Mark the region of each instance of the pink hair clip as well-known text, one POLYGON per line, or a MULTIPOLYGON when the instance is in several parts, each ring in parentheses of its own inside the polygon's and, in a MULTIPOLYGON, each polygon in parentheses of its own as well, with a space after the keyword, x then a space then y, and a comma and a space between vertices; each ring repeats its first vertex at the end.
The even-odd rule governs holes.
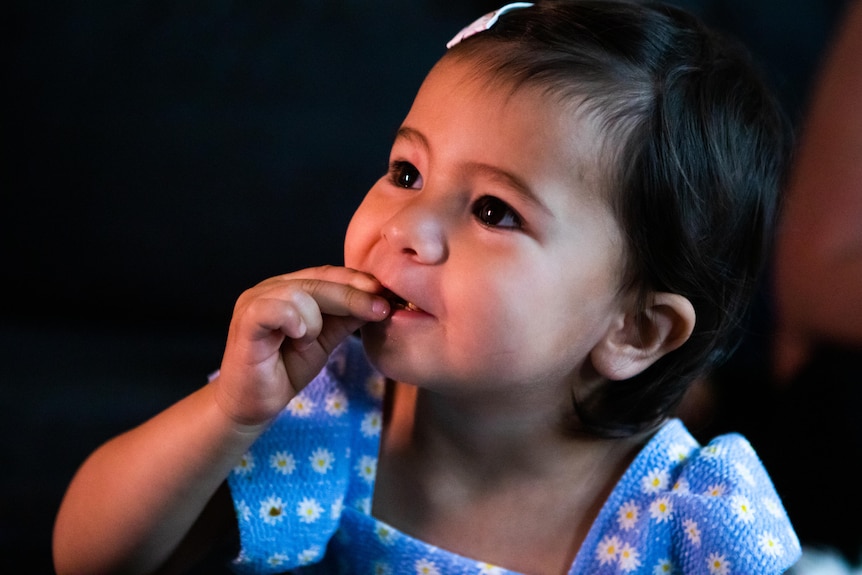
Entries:
POLYGON ((512 10, 529 7, 534 4, 530 2, 515 2, 506 5, 479 18, 456 34, 446 45, 447 49, 451 48, 467 38, 477 33, 490 29, 497 21, 500 16, 512 10))

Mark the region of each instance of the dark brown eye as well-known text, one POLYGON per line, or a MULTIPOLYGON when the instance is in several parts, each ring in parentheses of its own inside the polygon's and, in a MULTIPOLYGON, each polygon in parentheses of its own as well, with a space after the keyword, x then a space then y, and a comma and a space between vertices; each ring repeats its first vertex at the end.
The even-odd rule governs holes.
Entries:
POLYGON ((472 212, 477 219, 485 225, 490 227, 520 229, 522 225, 521 219, 515 211, 506 203, 498 198, 491 196, 481 196, 473 205, 472 212))
POLYGON ((416 167, 409 162, 399 161, 391 163, 390 170, 390 177, 393 183, 400 187, 410 189, 421 189, 422 181, 421 175, 416 167))

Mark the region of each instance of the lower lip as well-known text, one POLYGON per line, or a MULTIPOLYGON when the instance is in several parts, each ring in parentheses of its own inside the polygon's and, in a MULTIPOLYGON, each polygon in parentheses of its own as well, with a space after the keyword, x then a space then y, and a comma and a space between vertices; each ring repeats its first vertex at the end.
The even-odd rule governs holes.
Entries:
POLYGON ((393 307, 391 312, 390 317, 397 315, 399 316, 414 317, 431 317, 431 315, 424 311, 420 309, 415 309, 407 308, 400 306, 393 307))

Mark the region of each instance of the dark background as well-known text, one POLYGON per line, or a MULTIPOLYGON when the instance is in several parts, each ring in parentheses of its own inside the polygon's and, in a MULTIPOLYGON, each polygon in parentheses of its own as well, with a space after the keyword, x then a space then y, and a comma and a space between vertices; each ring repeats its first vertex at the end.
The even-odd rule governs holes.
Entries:
MULTIPOLYGON (((50 530, 60 498, 77 465, 102 441, 133 426, 202 384, 208 372, 218 366, 233 302, 242 290, 269 276, 312 265, 341 262, 343 230, 367 188, 384 172, 391 138, 427 70, 443 52, 445 42, 470 20, 499 5, 495 2, 378 0, 144 1, 137 2, 12 0, 4 5, 0 197, 0 278, 4 294, 0 311, 0 433, 3 461, 0 479, 0 556, 7 565, 26 560, 26 573, 51 573, 50 530)), ((813 73, 843 5, 839 0, 677 1, 749 44, 795 122, 802 114, 813 73)))

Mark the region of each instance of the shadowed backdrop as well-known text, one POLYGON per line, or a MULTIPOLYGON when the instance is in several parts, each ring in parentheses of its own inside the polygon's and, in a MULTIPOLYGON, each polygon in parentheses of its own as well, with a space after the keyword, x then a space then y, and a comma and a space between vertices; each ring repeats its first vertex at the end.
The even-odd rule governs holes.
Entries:
MULTIPOLYGON (((485 1, 303 0, 238 3, 227 1, 54 2, 13 0, 5 5, 2 66, 4 96, 0 169, 0 278, 5 296, 0 311, 0 433, 4 462, 0 485, 0 553, 12 564, 25 561, 27 573, 51 573, 50 530, 61 495, 76 467, 101 441, 138 423, 202 384, 218 363, 233 303, 241 291, 269 276, 312 265, 341 263, 343 231, 364 193, 385 170, 390 142, 423 77, 457 30, 498 3, 485 1)), ((841 1, 676 1, 743 39, 753 49, 794 120, 799 117, 820 52, 833 27, 841 1)))

